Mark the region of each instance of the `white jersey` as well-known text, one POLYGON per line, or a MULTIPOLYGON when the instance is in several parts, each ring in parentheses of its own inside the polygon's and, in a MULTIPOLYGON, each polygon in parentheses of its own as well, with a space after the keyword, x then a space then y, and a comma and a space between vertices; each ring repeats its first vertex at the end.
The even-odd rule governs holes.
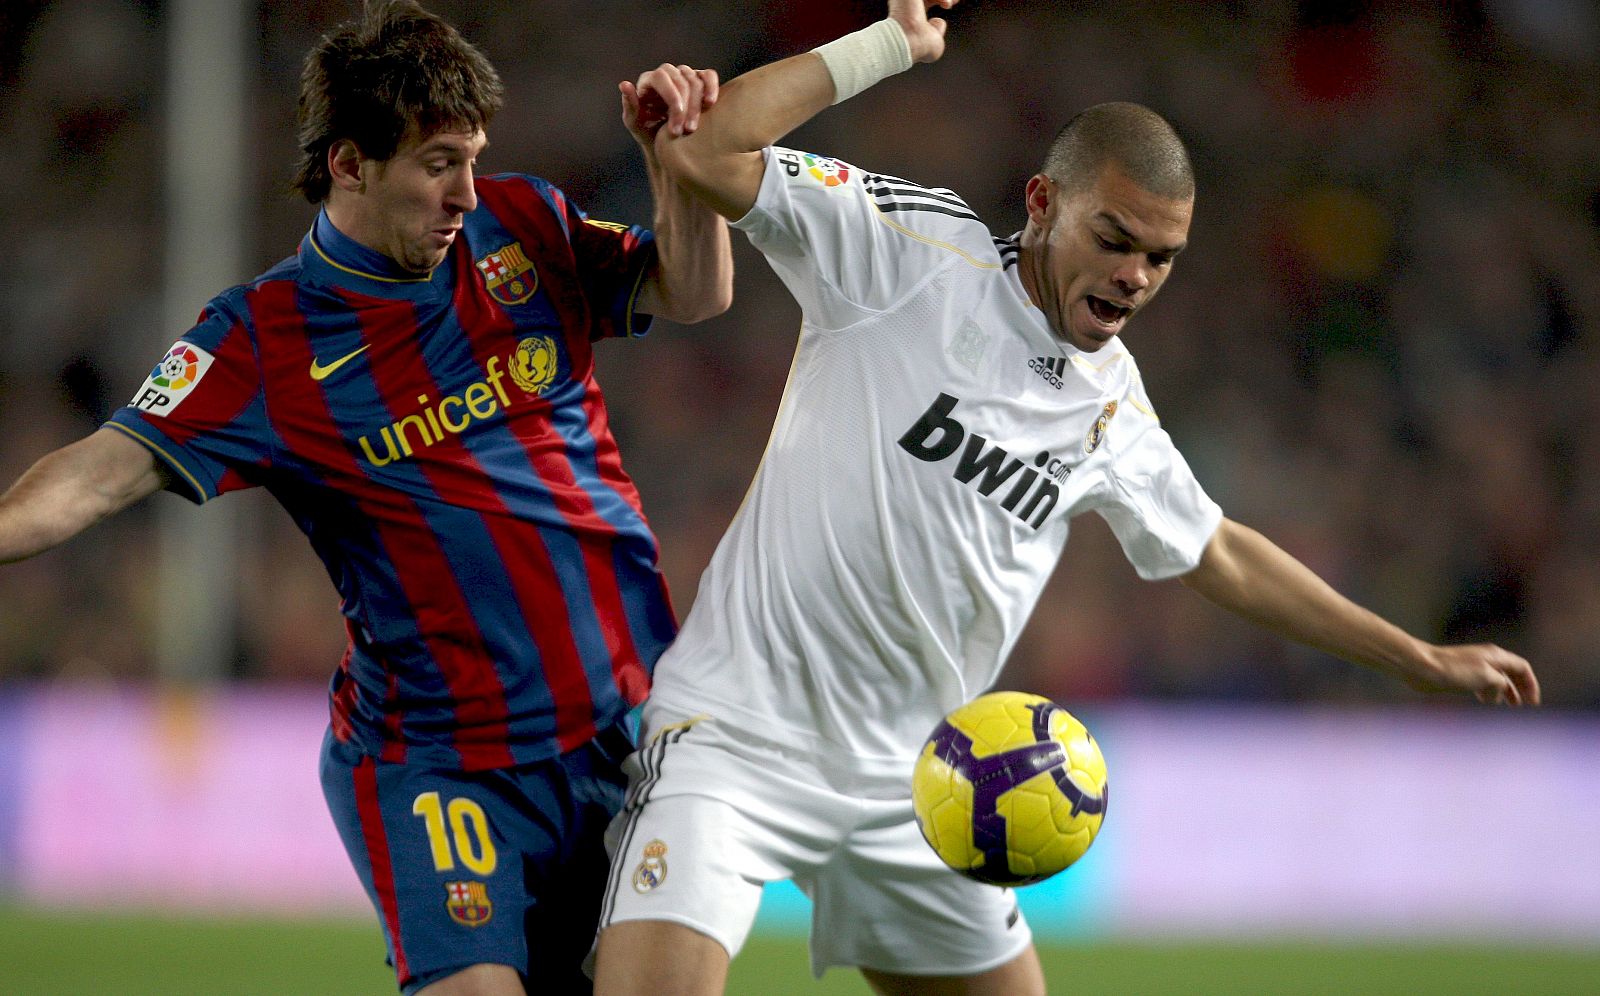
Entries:
POLYGON ((703 713, 776 742, 907 766, 942 715, 994 683, 1065 547, 1071 517, 1090 510, 1105 517, 1140 576, 1153 580, 1193 569, 1222 517, 1156 419, 1133 359, 1118 338, 1092 354, 1079 351, 1054 334, 1019 282, 1016 241, 995 239, 958 196, 806 153, 771 147, 756 205, 736 224, 761 251, 803 308, 803 329, 771 438, 747 497, 715 553, 681 633, 658 664, 649 723, 703 713))

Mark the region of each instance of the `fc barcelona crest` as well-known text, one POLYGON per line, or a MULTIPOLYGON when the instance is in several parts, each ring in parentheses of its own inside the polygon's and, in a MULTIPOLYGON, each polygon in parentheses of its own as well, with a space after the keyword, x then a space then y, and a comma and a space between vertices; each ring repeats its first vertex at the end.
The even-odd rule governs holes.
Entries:
POLYGON ((447 895, 446 906, 452 920, 465 926, 476 927, 486 924, 492 917, 492 904, 488 898, 486 883, 474 881, 466 882, 450 882, 445 884, 447 895))
POLYGON ((509 306, 521 304, 530 299, 538 289, 538 278, 536 268, 526 256, 519 242, 513 242, 477 260, 475 265, 484 277, 486 288, 492 297, 501 304, 509 306))

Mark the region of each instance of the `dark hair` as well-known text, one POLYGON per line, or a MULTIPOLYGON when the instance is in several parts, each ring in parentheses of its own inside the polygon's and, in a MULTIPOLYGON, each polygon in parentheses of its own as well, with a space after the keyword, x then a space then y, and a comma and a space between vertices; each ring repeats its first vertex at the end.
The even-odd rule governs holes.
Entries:
POLYGON ((487 58, 444 20, 420 8, 413 0, 382 0, 368 4, 360 18, 338 26, 308 54, 302 74, 297 116, 301 154, 292 185, 314 204, 327 198, 332 181, 327 168, 328 149, 338 140, 351 139, 365 157, 382 161, 391 158, 409 133, 421 139, 444 130, 474 131, 484 128, 501 105, 503 89, 499 77, 487 58))
POLYGON ((1156 112, 1135 103, 1115 102, 1092 106, 1072 118, 1054 140, 1041 170, 1071 195, 1095 183, 1106 165, 1114 164, 1138 186, 1156 195, 1174 200, 1188 200, 1194 198, 1195 184, 1192 166, 1185 146, 1170 124, 1156 112))

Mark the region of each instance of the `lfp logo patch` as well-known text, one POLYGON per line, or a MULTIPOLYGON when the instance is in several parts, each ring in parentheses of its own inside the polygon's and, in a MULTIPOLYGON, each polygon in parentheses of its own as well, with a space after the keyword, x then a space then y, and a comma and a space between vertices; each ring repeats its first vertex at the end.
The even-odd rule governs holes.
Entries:
POLYGON ((803 158, 805 166, 813 178, 829 188, 840 186, 848 182, 850 171, 848 164, 834 159, 805 154, 803 158))
POLYGON ((179 340, 156 365, 130 404, 134 407, 153 415, 165 417, 188 395, 213 363, 214 357, 203 348, 179 340))

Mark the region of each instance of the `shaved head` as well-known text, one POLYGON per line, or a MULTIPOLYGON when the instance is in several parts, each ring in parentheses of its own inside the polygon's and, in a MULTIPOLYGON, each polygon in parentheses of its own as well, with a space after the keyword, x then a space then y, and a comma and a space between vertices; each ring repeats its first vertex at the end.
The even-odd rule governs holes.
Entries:
POLYGON ((1194 174, 1186 148, 1170 124, 1156 112, 1135 103, 1115 102, 1092 106, 1073 117, 1055 138, 1041 171, 1069 195, 1078 193, 1095 183, 1106 166, 1115 165, 1126 177, 1145 190, 1160 197, 1177 201, 1193 200, 1195 191, 1194 174))

